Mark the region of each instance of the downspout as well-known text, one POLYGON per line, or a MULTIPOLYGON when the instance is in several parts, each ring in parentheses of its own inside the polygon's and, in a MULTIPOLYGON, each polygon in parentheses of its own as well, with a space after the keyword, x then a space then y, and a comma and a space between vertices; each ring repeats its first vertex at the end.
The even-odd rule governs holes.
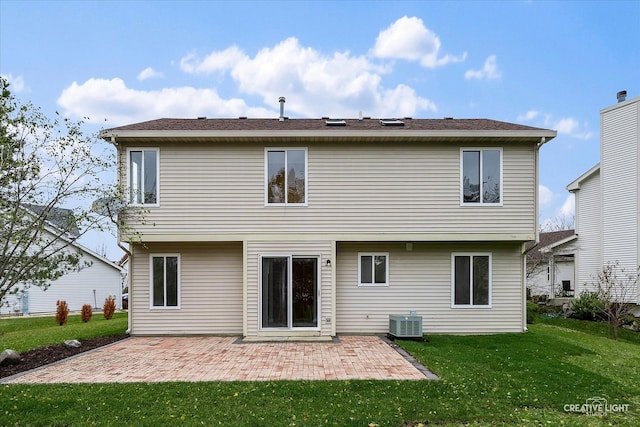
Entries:
MULTIPOLYGON (((117 246, 127 254, 129 258, 129 267, 127 271, 127 284, 128 292, 131 298, 132 271, 133 261, 133 253, 127 248, 123 246, 119 238, 117 241, 117 246)), ((129 298, 127 311, 128 317, 128 327, 125 333, 129 335, 131 331, 132 319, 132 312, 131 305, 133 299, 129 298)), ((116 135, 112 133, 110 137, 110 142, 115 146, 117 151, 118 144, 116 135)), ((118 156, 117 160, 119 164, 119 156, 118 156)), ((120 178, 118 175, 118 181, 120 178)))
POLYGON ((539 150, 547 141, 546 137, 541 137, 540 142, 536 144, 534 157, 535 163, 535 179, 536 187, 534 193, 535 230, 535 243, 531 246, 529 250, 526 250, 526 242, 523 243, 522 248, 523 259, 522 260, 522 326, 523 332, 528 332, 527 321, 527 317, 526 276, 526 259, 527 253, 535 248, 539 243, 539 207, 538 198, 539 176, 539 150))
POLYGON ((129 335, 131 331, 132 319, 132 309, 131 307, 132 303, 131 294, 132 286, 131 288, 132 282, 132 276, 133 256, 132 252, 128 248, 124 247, 118 239, 117 246, 121 249, 128 255, 129 259, 129 266, 127 270, 127 285, 128 291, 130 298, 129 298, 127 311, 128 317, 128 327, 125 333, 129 335))
MULTIPOLYGON (((526 287, 526 257, 525 248, 526 242, 522 244, 523 259, 522 257, 522 270, 523 284, 522 288, 523 298, 523 308, 522 312, 523 324, 523 332, 528 332, 527 321, 527 310, 526 287)), ((537 241, 536 244, 537 246, 537 241)))

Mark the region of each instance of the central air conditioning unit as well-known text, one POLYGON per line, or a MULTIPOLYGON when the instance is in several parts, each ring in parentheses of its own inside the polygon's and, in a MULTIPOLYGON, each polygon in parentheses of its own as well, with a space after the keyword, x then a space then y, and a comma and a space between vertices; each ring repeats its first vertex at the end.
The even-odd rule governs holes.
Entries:
POLYGON ((422 321, 422 316, 420 316, 413 314, 407 315, 389 315, 389 335, 390 335, 396 338, 400 338, 423 339, 422 321))

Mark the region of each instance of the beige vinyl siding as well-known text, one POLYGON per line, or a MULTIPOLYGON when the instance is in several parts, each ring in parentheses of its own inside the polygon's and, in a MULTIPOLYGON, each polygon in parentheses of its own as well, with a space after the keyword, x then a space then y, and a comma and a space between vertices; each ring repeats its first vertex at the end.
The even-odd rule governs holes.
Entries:
POLYGON ((423 317, 423 329, 425 333, 461 333, 465 334, 503 332, 519 332, 523 331, 522 310, 523 288, 521 244, 490 244, 470 243, 462 244, 440 243, 414 243, 412 250, 407 252, 406 243, 338 243, 337 249, 336 296, 337 333, 384 333, 388 331, 388 315, 393 314, 407 314, 412 310, 423 317), (492 254, 492 308, 451 308, 451 256, 452 252, 476 252, 492 254), (389 287, 358 287, 358 252, 389 252, 389 287))
POLYGON ((594 279, 602 267, 602 212, 600 172, 596 172, 580 184, 580 189, 575 193, 576 211, 576 231, 578 235, 576 259, 577 265, 576 292, 578 296, 583 290, 595 290, 594 279))
POLYGON ((130 265, 133 283, 130 290, 131 332, 134 335, 176 334, 184 335, 193 334, 242 334, 242 242, 198 243, 183 242, 178 244, 147 244, 145 249, 139 245, 134 245, 134 254, 130 265), (178 254, 180 258, 180 280, 179 309, 150 308, 150 291, 149 262, 150 254, 178 254))
POLYGON ((601 171, 603 222, 603 263, 619 261, 628 271, 634 271, 639 265, 638 251, 639 233, 638 235, 639 185, 640 163, 638 154, 640 143, 640 97, 634 102, 615 106, 601 113, 601 171))
MULTIPOLYGON (((259 329, 260 321, 259 295, 261 283, 259 275, 259 264, 260 256, 270 256, 274 255, 289 256, 318 256, 318 268, 320 272, 320 314, 318 318, 320 330, 316 335, 331 336, 331 322, 333 321, 331 313, 332 293, 332 267, 325 262, 332 259, 332 241, 308 241, 298 242, 276 241, 247 241, 247 323, 246 336, 253 337, 266 334, 259 329)), ((291 335, 289 332, 281 335, 291 335)))
MULTIPOLYGON (((532 236, 535 232, 535 148, 528 144, 503 144, 496 147, 503 147, 503 206, 460 206, 460 145, 429 143, 399 143, 392 146, 372 143, 337 144, 326 142, 297 143, 285 144, 234 143, 162 145, 160 149, 160 208, 150 208, 146 218, 147 225, 138 227, 146 236, 169 235, 188 240, 188 236, 219 236, 228 235, 253 236, 257 234, 299 233, 307 235, 378 233, 449 233, 466 237, 490 233, 508 236, 526 233, 532 236), (308 147, 308 206, 264 206, 264 149, 272 147, 308 147)), ((128 147, 120 146, 121 153, 128 147)))

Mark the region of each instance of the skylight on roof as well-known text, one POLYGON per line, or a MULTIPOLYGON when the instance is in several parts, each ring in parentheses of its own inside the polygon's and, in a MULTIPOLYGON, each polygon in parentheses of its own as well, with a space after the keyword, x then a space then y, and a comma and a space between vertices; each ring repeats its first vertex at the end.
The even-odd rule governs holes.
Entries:
POLYGON ((404 122, 400 120, 396 119, 380 119, 379 121, 381 125, 386 126, 404 126, 404 122))
POLYGON ((346 124, 345 120, 339 119, 326 119, 325 122, 327 126, 346 126, 346 124))

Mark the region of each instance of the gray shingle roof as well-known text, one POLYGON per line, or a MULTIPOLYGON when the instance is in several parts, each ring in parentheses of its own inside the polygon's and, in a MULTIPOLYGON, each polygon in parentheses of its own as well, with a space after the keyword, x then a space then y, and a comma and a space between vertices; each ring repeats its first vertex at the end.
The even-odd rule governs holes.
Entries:
POLYGON ((326 118, 318 119, 288 119, 281 121, 276 118, 272 119, 238 119, 220 118, 210 119, 204 118, 196 119, 162 118, 154 120, 131 124, 110 129, 105 132, 124 130, 131 131, 194 130, 205 131, 209 130, 240 131, 254 130, 258 131, 281 130, 351 130, 398 130, 402 129, 413 130, 426 130, 439 131, 443 130, 460 131, 480 130, 491 131, 549 131, 544 129, 506 122, 487 119, 412 119, 408 118, 400 119, 404 124, 403 126, 383 126, 378 119, 367 118, 362 120, 356 119, 344 119, 346 126, 327 126, 326 118))
POLYGON ((76 237, 80 235, 80 231, 73 215, 73 211, 69 209, 54 207, 50 207, 28 204, 23 205, 32 212, 39 216, 44 215, 44 219, 51 225, 71 235, 76 237))
POLYGON ((527 258, 528 261, 540 260, 544 256, 540 253, 540 249, 550 245, 566 238, 573 236, 575 232, 574 228, 569 230, 563 230, 551 232, 543 232, 539 233, 539 244, 534 241, 530 241, 525 244, 525 251, 528 251, 527 258))

